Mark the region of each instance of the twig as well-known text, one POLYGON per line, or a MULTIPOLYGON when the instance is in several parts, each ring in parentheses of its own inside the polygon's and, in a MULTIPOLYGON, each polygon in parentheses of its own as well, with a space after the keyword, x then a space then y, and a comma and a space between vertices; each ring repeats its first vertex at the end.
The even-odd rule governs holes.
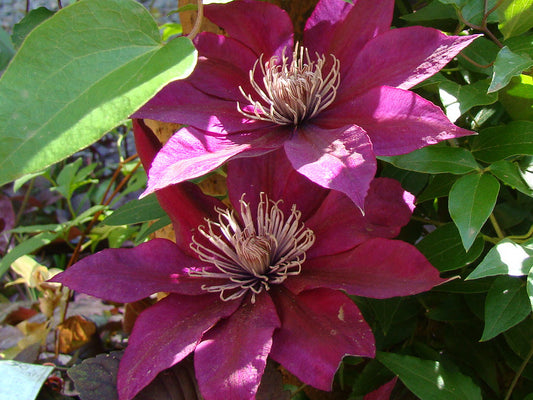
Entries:
POLYGON ((516 373, 512 381, 504 399, 505 400, 509 400, 514 389, 519 379, 530 360, 533 356, 533 344, 530 350, 530 351, 526 357, 523 361, 520 367, 516 373))
POLYGON ((460 53, 460 57, 461 56, 476 67, 486 69, 484 68, 489 68, 494 65, 494 61, 488 64, 484 65, 478 63, 462 53, 460 53))
POLYGON ((505 234, 501 228, 500 227, 493 213, 491 213, 489 217, 491 223, 499 239, 501 240, 505 238, 505 234))

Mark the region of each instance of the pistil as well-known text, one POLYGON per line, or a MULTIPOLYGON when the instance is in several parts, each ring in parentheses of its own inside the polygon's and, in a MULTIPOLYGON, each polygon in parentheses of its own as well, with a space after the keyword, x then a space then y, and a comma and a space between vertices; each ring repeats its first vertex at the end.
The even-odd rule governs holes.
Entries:
POLYGON ((251 301, 255 302, 255 296, 264 290, 269 290, 272 285, 280 284, 290 276, 299 274, 305 258, 305 252, 313 245, 315 238, 314 233, 300 222, 301 213, 293 206, 287 219, 277 203, 270 200, 262 192, 257 211, 257 218, 253 217, 248 203, 242 197, 240 201, 240 222, 234 212, 226 209, 217 209, 218 222, 206 220, 208 226, 199 226, 198 231, 210 242, 211 246, 203 245, 193 237, 191 247, 198 255, 200 260, 213 264, 214 268, 189 271, 190 276, 222 279, 221 285, 201 286, 207 292, 219 292, 222 300, 226 301, 240 298, 247 293, 251 293, 251 301))
POLYGON ((239 88, 244 97, 248 100, 249 106, 244 109, 237 102, 237 107, 240 113, 249 118, 253 119, 273 122, 279 125, 298 125, 325 109, 334 101, 340 81, 340 64, 338 59, 332 55, 332 64, 328 73, 325 73, 326 57, 316 53, 316 60, 312 61, 307 49, 297 43, 291 59, 285 55, 285 48, 283 51, 280 65, 278 56, 271 57, 267 62, 263 63, 263 55, 256 61, 249 75, 251 84, 260 100, 255 100, 253 96, 244 92, 241 86, 239 88), (255 80, 256 69, 259 64, 261 70, 263 87, 255 80))

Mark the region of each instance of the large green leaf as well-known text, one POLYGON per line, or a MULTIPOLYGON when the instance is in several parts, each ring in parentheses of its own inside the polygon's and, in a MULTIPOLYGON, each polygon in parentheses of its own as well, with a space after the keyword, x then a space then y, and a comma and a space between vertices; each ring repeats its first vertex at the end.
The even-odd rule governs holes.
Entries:
POLYGON ((389 369, 399 376, 400 380, 404 383, 406 387, 422 400, 482 400, 480 387, 475 385, 470 377, 464 375, 454 366, 449 363, 443 363, 433 360, 425 360, 412 356, 389 353, 378 352, 376 358, 389 369))
POLYGON ((468 251, 482 227, 492 212, 497 199, 500 187, 498 180, 491 175, 485 174, 472 174, 461 177, 452 187, 449 198, 449 209, 450 215, 459 230, 464 248, 468 251))
POLYGON ((498 27, 503 34, 505 38, 519 35, 529 30, 533 25, 533 0, 504 0, 502 4, 498 7, 497 11, 500 23, 498 27))
POLYGON ((506 86, 510 81, 513 76, 520 75, 525 70, 533 66, 533 60, 526 54, 517 54, 513 52, 506 46, 499 51, 494 64, 492 79, 490 86, 488 89, 488 93, 495 92, 506 86))
POLYGON ((2 128, 0 154, 0 185, 21 176, 44 168, 97 141, 102 135, 125 119, 170 81, 186 77, 193 69, 196 58, 196 50, 189 39, 181 37, 163 45, 156 24, 149 12, 140 4, 132 0, 83 0, 64 8, 38 26, 29 34, 0 80, 0 124, 2 128))
POLYGON ((513 120, 522 120, 533 121, 533 76, 522 74, 512 78, 509 85, 503 90, 498 93, 499 100, 513 120))
POLYGON ((479 169, 479 166, 470 152, 464 148, 441 146, 428 146, 404 155, 385 157, 378 157, 381 159, 394 165, 399 168, 413 171, 433 174, 442 173, 463 174, 474 171, 479 169))
POLYGON ((441 272, 453 270, 457 269, 469 264, 477 259, 482 253, 484 246, 484 241, 480 238, 476 239, 470 249, 466 251, 463 246, 457 227, 452 223, 450 223, 439 227, 421 240, 416 246, 427 258, 430 263, 441 272))
POLYGON ((0 71, 4 69, 8 64, 15 52, 13 45, 9 36, 4 30, 0 28, 0 71))
POLYGON ((485 325, 481 341, 489 340, 519 323, 531 313, 531 306, 527 294, 525 282, 522 279, 506 276, 496 278, 487 295, 485 306, 485 325))
POLYGON ((482 261, 470 275, 465 279, 477 279, 490 276, 498 275, 521 276, 527 275, 533 265, 533 251, 516 243, 509 239, 504 239, 491 249, 482 261))
POLYGON ((478 159, 489 163, 501 160, 511 156, 524 155, 533 155, 533 122, 527 121, 513 121, 506 125, 484 129, 480 132, 479 136, 475 137, 472 146, 472 153, 478 159))

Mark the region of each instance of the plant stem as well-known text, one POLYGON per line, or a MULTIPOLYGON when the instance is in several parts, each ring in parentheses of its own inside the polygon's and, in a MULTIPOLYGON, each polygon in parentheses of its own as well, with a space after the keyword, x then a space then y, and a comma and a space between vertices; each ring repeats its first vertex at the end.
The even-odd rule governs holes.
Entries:
POLYGON ((504 399, 505 400, 509 400, 514 389, 517 383, 525 368, 533 356, 533 345, 532 343, 531 349, 518 370, 515 375, 508 390, 504 399))
POLYGON ((190 40, 193 40, 198 33, 199 33, 203 18, 203 1, 201 0, 197 0, 198 6, 197 15, 194 26, 193 27, 191 31, 187 36, 190 40))
POLYGON ((500 240, 504 239, 506 236, 502 229, 500 227, 493 213, 491 213, 489 217, 491 223, 497 235, 500 240))

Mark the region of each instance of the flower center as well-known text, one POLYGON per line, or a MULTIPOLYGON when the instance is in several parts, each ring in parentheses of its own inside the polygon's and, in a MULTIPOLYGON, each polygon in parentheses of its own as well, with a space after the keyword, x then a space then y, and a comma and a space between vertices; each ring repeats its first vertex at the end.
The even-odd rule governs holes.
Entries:
POLYGON ((198 255, 200 260, 213 264, 215 269, 190 270, 189 275, 207 278, 223 279, 225 281, 218 285, 203 285, 203 289, 209 292, 219 292, 222 300, 226 301, 239 298, 248 293, 252 293, 251 301, 255 303, 255 296, 264 290, 269 290, 271 285, 282 283, 289 276, 299 274, 305 258, 305 253, 315 242, 315 234, 300 223, 301 213, 293 206, 288 219, 278 206, 279 202, 273 202, 262 192, 255 221, 248 204, 244 200, 244 194, 240 201, 240 214, 242 223, 237 219, 233 211, 217 208, 218 222, 207 220, 207 227, 201 226, 197 229, 213 246, 206 247, 193 238, 191 247, 198 255))
POLYGON ((326 108, 334 101, 340 81, 340 61, 332 55, 333 63, 327 75, 323 70, 326 63, 326 56, 316 53, 316 61, 311 61, 308 50, 297 43, 294 50, 291 62, 283 49, 280 65, 278 56, 273 56, 266 63, 262 62, 262 54, 256 62, 250 72, 250 83, 261 100, 254 100, 251 94, 246 94, 240 86, 240 91, 250 104, 243 109, 238 102, 236 107, 240 113, 251 119, 270 121, 280 125, 299 124, 305 120, 311 118, 326 108), (264 89, 255 81, 255 72, 259 63, 263 77, 264 89))

